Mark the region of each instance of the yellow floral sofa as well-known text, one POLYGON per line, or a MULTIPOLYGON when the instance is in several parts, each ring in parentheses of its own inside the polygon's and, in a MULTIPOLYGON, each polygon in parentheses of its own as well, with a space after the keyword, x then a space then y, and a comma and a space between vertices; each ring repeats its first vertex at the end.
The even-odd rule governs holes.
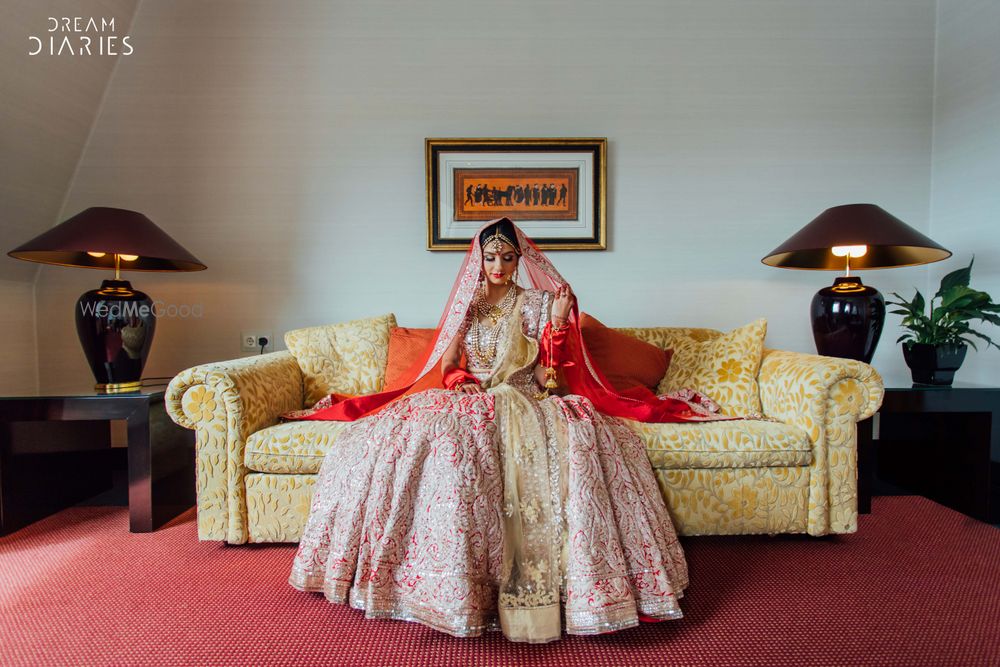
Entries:
MULTIPOLYGON (((764 348, 761 331, 758 346, 728 347, 733 358, 717 359, 724 334, 715 330, 655 327, 618 329, 652 344, 676 350, 671 369, 679 368, 674 381, 691 385, 690 369, 700 363, 729 383, 743 370, 745 402, 729 406, 735 414, 757 413, 755 419, 695 424, 630 424, 644 440, 667 504, 681 534, 807 533, 813 535, 855 532, 857 524, 857 482, 856 423, 874 414, 881 402, 884 385, 875 370, 862 362, 764 348), (686 365, 677 353, 688 354, 686 365)), ((305 524, 317 471, 325 454, 334 449, 344 422, 277 422, 280 414, 305 407, 330 391, 355 394, 381 390, 388 354, 389 332, 397 325, 392 314, 376 318, 288 332, 285 341, 290 350, 189 368, 176 376, 167 389, 167 408, 173 420, 197 433, 197 518, 199 539, 231 542, 297 542, 305 524)), ((659 390, 670 390, 670 370, 659 390)), ((712 395, 725 406, 727 395, 712 395)))

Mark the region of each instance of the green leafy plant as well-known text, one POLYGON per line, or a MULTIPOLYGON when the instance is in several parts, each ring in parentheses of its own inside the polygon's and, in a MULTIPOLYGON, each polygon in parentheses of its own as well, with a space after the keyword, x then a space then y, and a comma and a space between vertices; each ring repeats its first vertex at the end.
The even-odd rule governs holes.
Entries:
POLYGON ((898 339, 897 343, 905 341, 908 346, 917 343, 936 345, 958 345, 967 344, 977 349, 975 344, 969 336, 974 336, 995 347, 1000 348, 991 338, 971 328, 970 322, 975 320, 1000 325, 1000 305, 994 303, 988 293, 971 289, 969 285, 974 258, 968 267, 954 271, 944 276, 937 292, 928 305, 918 289, 912 301, 905 300, 897 292, 893 294, 897 301, 888 300, 889 304, 901 307, 890 312, 904 316, 901 325, 907 332, 898 339), (924 312, 929 305, 929 313, 924 312))

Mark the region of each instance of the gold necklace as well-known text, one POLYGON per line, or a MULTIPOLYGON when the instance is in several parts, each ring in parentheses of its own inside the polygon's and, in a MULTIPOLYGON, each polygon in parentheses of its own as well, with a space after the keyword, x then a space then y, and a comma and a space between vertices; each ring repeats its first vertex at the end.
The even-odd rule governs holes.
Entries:
POLYGON ((470 342, 468 353, 474 358, 477 368, 491 368, 496 359, 497 351, 504 327, 510 315, 513 311, 516 299, 516 287, 512 287, 501 301, 495 305, 485 302, 484 297, 476 305, 476 311, 473 316, 469 334, 470 342), (488 318, 492 324, 488 327, 480 321, 481 317, 488 318))
POLYGON ((477 305, 477 312, 480 317, 490 318, 492 326, 496 326, 501 319, 506 317, 512 311, 516 295, 516 286, 512 286, 501 300, 496 304, 491 304, 486 301, 485 296, 485 282, 482 293, 477 305))

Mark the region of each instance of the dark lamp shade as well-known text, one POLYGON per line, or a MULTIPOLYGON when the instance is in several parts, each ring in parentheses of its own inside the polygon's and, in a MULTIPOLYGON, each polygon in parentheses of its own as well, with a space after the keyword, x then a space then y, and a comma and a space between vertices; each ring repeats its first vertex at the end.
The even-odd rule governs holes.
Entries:
POLYGON ((206 266, 141 213, 124 209, 104 207, 91 207, 7 253, 14 258, 49 264, 84 268, 115 269, 115 254, 138 256, 135 261, 122 261, 120 267, 124 271, 203 271, 206 266), (103 257, 93 257, 88 252, 106 252, 103 257))
POLYGON ((919 265, 947 259, 952 253, 878 206, 871 204, 851 204, 829 208, 761 260, 764 264, 781 268, 812 270, 845 270, 845 258, 834 256, 830 250, 836 246, 869 246, 865 256, 850 258, 851 270, 875 269, 919 265))

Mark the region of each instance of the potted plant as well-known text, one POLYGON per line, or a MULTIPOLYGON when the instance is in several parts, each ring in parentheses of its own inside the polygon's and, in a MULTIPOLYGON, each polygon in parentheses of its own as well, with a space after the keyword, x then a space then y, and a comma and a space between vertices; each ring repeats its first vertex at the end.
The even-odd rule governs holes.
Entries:
POLYGON ((899 308, 891 313, 903 315, 901 326, 908 331, 896 341, 902 343, 904 358, 911 371, 914 383, 940 385, 952 385, 955 371, 962 365, 968 345, 978 349, 970 336, 976 337, 995 347, 1000 348, 991 338, 971 328, 970 321, 977 320, 1000 326, 1000 305, 993 302, 989 294, 969 288, 974 257, 968 267, 951 272, 942 278, 940 287, 928 305, 918 289, 912 301, 905 300, 897 293, 892 294, 898 300, 886 302, 899 308), (929 306, 929 312, 925 312, 925 306, 929 306))

